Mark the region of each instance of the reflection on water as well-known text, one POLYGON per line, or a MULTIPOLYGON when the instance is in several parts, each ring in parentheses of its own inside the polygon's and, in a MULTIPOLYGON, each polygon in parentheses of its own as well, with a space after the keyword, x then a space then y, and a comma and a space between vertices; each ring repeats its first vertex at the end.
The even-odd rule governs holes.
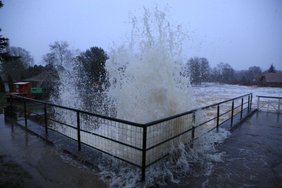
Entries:
MULTIPOLYGON (((1 145, 0 150, 0 155, 5 154, 11 161, 20 166, 31 176, 30 180, 21 182, 23 187, 41 187, 45 188, 52 187, 67 187, 71 188, 82 187, 106 187, 106 185, 100 181, 92 171, 73 159, 52 146, 43 141, 37 137, 24 130, 18 126, 16 126, 9 122, 5 122, 3 115, 0 115, 0 141, 1 145)), ((10 179, 0 179, 4 181, 5 180, 9 184, 10 179)))

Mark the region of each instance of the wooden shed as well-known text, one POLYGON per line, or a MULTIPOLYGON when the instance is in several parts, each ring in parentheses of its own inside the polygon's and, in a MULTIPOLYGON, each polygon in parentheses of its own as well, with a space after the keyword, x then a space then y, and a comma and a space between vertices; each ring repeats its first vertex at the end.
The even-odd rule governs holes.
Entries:
POLYGON ((30 94, 31 87, 30 82, 15 82, 13 85, 13 94, 17 94, 22 96, 32 98, 32 96, 30 94))

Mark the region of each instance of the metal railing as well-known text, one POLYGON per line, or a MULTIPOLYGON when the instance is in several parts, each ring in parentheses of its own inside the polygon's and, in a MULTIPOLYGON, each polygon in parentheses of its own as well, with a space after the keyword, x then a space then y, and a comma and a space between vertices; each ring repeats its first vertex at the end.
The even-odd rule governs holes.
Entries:
POLYGON ((208 132, 215 130, 218 132, 220 126, 224 125, 230 127, 230 130, 234 126, 235 116, 237 119, 238 123, 252 111, 252 93, 244 95, 234 98, 193 110, 176 115, 152 122, 145 124, 147 135, 146 143, 148 144, 144 146, 144 151, 143 164, 146 168, 151 165, 155 163, 165 157, 168 156, 171 145, 180 141, 186 143, 190 143, 193 148, 193 141, 200 137, 202 135, 208 132), (162 132, 162 136, 157 134, 162 129, 167 129, 162 132), (171 133, 171 130, 173 130, 172 134, 163 134, 164 133, 171 133))
POLYGON ((282 97, 268 96, 257 96, 257 109, 260 110, 269 112, 273 112, 282 113, 282 97))
POLYGON ((18 117, 23 117, 24 123, 24 128, 29 129, 28 120, 34 115, 41 117, 44 130, 43 134, 48 135, 50 130, 54 131, 77 142, 77 149, 79 152, 84 144, 135 166, 141 169, 141 180, 145 181, 146 168, 167 156, 170 150, 170 146, 176 144, 180 141, 189 144, 193 147, 193 141, 202 135, 213 130, 218 131, 220 126, 228 126, 231 128, 249 114, 252 110, 252 93, 234 98, 172 116, 144 124, 137 123, 97 114, 73 108, 58 105, 47 102, 27 98, 19 96, 11 95, 9 99, 11 110, 15 110, 12 107, 16 102, 19 109, 16 113, 18 117), (32 111, 32 106, 36 105, 43 110, 40 113, 32 111))

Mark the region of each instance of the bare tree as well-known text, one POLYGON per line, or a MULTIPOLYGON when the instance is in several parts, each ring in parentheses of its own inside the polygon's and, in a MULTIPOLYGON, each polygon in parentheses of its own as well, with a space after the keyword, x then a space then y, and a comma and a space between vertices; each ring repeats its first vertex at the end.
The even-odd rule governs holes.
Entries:
POLYGON ((253 67, 249 67, 248 71, 246 73, 246 79, 250 82, 254 82, 262 73, 262 71, 260 67, 256 66, 251 66, 253 67))
POLYGON ((218 64, 213 70, 213 77, 215 81, 226 83, 231 83, 229 82, 234 81, 234 76, 235 72, 233 68, 228 64, 226 63, 222 63, 222 62, 218 64))
POLYGON ((205 58, 200 58, 200 72, 201 82, 207 81, 209 80, 210 68, 208 60, 205 58))
POLYGON ((20 47, 13 47, 13 46, 8 48, 8 52, 11 56, 18 57, 19 59, 23 64, 25 68, 27 68, 33 66, 34 62, 34 60, 30 53, 26 50, 20 47))
POLYGON ((69 51, 69 44, 65 41, 55 41, 55 42, 49 45, 50 52, 43 56, 43 60, 47 65, 50 64, 57 66, 62 66, 71 62, 73 59, 74 58, 72 53, 70 49, 69 51))
POLYGON ((190 76, 190 80, 192 84, 201 84, 201 80, 200 63, 200 58, 196 57, 192 58, 190 58, 187 64, 188 70, 190 76))

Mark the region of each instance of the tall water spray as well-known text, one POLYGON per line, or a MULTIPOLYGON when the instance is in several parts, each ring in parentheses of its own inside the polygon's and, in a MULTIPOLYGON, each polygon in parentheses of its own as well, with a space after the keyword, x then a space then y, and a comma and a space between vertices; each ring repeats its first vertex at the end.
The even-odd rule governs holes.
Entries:
POLYGON ((110 98, 116 109, 118 118, 124 119, 140 123, 144 123, 184 112, 194 107, 191 97, 190 82, 188 78, 181 75, 183 63, 181 55, 182 47, 182 42, 185 36, 180 27, 173 29, 165 17, 165 14, 157 9, 153 14, 146 10, 141 24, 138 24, 137 19, 133 19, 133 27, 130 40, 127 44, 111 50, 110 54, 110 58, 106 64, 110 85, 106 95, 110 98))
MULTIPOLYGON (((58 70, 60 81, 58 96, 53 97, 53 102, 72 107, 139 123, 145 123, 187 111, 195 108, 192 91, 189 78, 184 76, 183 72, 182 45, 185 35, 181 30, 181 26, 173 27, 166 19, 165 13, 156 10, 152 13, 146 9, 143 19, 139 20, 134 18, 132 22, 133 26, 130 39, 123 45, 110 49, 109 59, 106 63, 107 76, 108 80, 103 90, 97 91, 91 90, 91 84, 82 82, 81 74, 77 74, 77 69, 73 63, 58 70)), ((142 151, 133 148, 142 148, 142 128, 100 119, 94 116, 85 115, 80 117, 81 127, 85 131, 81 131, 81 142, 135 164, 141 167, 142 159, 142 151), (119 143, 125 143, 134 147, 129 147, 119 143)), ((167 162, 157 166, 150 166, 149 171, 148 185, 154 185, 155 177, 169 177, 173 179, 173 173, 186 174, 189 170, 188 161, 194 160, 198 162, 198 155, 190 155, 183 144, 178 144, 180 152, 167 162)), ((149 126, 147 134, 147 148, 157 144, 182 132, 189 129, 192 124, 192 115, 163 123, 159 126, 149 126)), ((119 165, 112 166, 107 164, 100 165, 103 172, 101 177, 112 178, 113 187, 117 183, 118 187, 124 187, 124 181, 131 182, 133 188, 139 179, 139 171, 121 170, 119 165)), ((146 152, 146 165, 150 163, 172 151, 170 146, 178 141, 192 137, 185 135, 181 138, 172 140, 146 152)), ((77 115, 73 112, 54 108, 56 118, 70 124, 77 121, 77 115)), ((54 128, 71 138, 77 139, 76 135, 71 128, 59 125, 54 128)), ((160 183, 167 181, 161 178, 160 183)), ((202 143, 207 143, 208 138, 202 143)))
MULTIPOLYGON (((185 36, 179 25, 174 29, 167 20, 164 13, 156 9, 153 13, 146 10, 143 18, 140 23, 136 18, 132 19, 133 27, 130 40, 120 47, 114 48, 110 51, 109 58, 106 64, 108 82, 102 91, 96 92, 90 88, 81 88, 81 86, 89 87, 92 84, 82 84, 81 73, 77 75, 77 69, 74 64, 59 71, 60 79, 59 95, 56 101, 63 105, 77 108, 105 115, 109 115, 126 120, 139 123, 145 123, 178 114, 192 109, 195 107, 190 86, 190 82, 188 77, 183 76, 182 46, 182 42, 185 36)), ((134 127, 122 128, 110 122, 105 123, 97 118, 83 115, 81 119, 82 128, 124 143, 131 144, 139 148, 142 144, 141 131, 134 132, 134 127)), ((190 120, 183 118, 179 118, 169 122, 168 126, 158 127, 154 125, 148 133, 148 137, 157 138, 153 140, 148 140, 148 146, 153 145, 163 140, 173 137, 190 128, 190 120)), ((141 160, 139 151, 133 151, 138 158, 128 155, 128 148, 118 145, 114 146, 114 143, 107 143, 103 140, 99 145, 94 136, 91 140, 86 140, 87 143, 107 152, 113 153, 124 159, 131 161, 135 161, 139 165, 141 160)), ((76 121, 76 115, 68 111, 57 109, 56 112, 58 118, 69 124, 76 121)), ((157 157, 161 157, 167 150, 165 150, 157 156, 152 153, 159 153, 152 150, 148 158, 149 162, 153 161, 157 157)), ((75 135, 71 134, 68 135, 75 138, 75 135)), ((168 141, 167 146, 171 145, 168 141)), ((67 130, 64 133, 69 134, 67 130)))
POLYGON ((106 115, 113 115, 119 118, 140 123, 144 123, 186 111, 194 107, 190 86, 190 79, 181 74, 183 65, 182 54, 182 42, 186 35, 181 30, 181 25, 173 29, 167 20, 164 13, 156 9, 153 13, 146 9, 142 21, 132 18, 132 28, 130 40, 123 45, 110 50, 109 59, 106 63, 107 76, 110 84, 103 92, 94 92, 91 88, 85 89, 77 88, 85 86, 89 88, 89 84, 81 82, 83 73, 77 74, 77 70, 74 63, 69 63, 59 70, 60 83, 58 89, 58 95, 52 98, 53 102, 66 106, 74 107, 93 112, 106 115), (111 108, 114 113, 106 111, 111 108), (93 104, 90 108, 85 104, 93 104), (105 98, 102 100, 97 98, 105 98))

